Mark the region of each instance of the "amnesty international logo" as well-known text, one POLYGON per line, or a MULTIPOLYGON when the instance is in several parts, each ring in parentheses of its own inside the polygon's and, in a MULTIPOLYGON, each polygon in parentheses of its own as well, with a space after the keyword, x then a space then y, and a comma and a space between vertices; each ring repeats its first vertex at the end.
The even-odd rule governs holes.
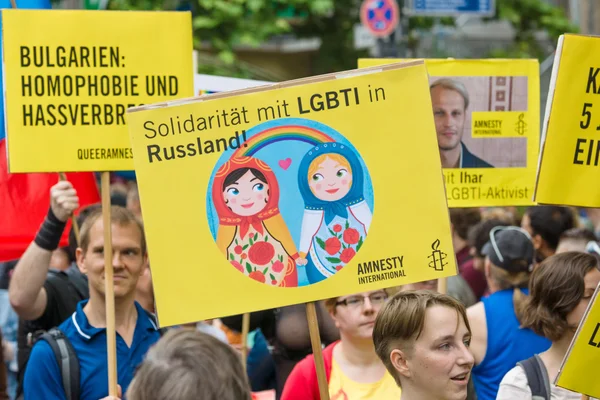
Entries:
POLYGON ((518 120, 515 125, 515 130, 519 135, 523 135, 526 133, 527 129, 527 124, 524 120, 524 113, 522 113, 518 116, 518 120))
POLYGON ((429 263, 429 268, 433 268, 437 271, 443 271, 444 267, 448 264, 446 260, 447 258, 447 254, 439 250, 440 240, 436 239, 432 244, 432 254, 427 257, 431 259, 429 263))

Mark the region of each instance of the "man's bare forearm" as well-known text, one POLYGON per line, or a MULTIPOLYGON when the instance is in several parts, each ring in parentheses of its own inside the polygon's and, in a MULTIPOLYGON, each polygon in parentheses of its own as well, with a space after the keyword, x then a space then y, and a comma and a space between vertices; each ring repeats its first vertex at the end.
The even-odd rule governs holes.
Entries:
POLYGON ((79 201, 70 181, 60 181, 50 189, 50 209, 35 238, 20 259, 14 271, 9 288, 9 296, 11 304, 17 314, 24 319, 31 320, 39 318, 43 313, 47 304, 47 294, 43 286, 49 269, 52 253, 59 245, 68 218, 79 206, 79 201))

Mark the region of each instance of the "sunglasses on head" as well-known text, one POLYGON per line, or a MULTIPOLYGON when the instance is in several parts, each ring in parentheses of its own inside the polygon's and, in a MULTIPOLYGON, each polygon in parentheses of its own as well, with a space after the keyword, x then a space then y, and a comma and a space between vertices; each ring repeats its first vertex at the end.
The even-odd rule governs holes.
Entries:
POLYGON ((600 246, 598 242, 594 241, 591 241, 587 243, 585 250, 587 253, 599 255, 600 257, 600 246))
POLYGON ((497 226, 492 228, 489 235, 490 237, 490 242, 495 253, 498 258, 501 262, 504 262, 504 258, 500 252, 496 242, 495 235, 498 231, 509 230, 514 230, 522 233, 531 241, 532 239, 529 233, 525 230, 519 227, 513 226, 497 226))

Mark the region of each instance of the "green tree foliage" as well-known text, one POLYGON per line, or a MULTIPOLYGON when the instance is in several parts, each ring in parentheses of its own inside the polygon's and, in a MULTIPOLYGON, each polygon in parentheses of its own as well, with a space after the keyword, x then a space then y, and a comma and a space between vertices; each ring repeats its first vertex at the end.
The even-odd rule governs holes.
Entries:
POLYGON ((564 33, 578 33, 578 27, 570 23, 563 10, 542 0, 497 0, 497 7, 494 19, 509 21, 515 30, 515 36, 513 45, 505 50, 491 52, 490 57, 531 58, 543 59, 549 55, 548 51, 536 35, 540 33, 546 33, 549 40, 554 47, 559 36, 564 33))
MULTIPOLYGON (((359 22, 359 11, 362 0, 110 0, 109 8, 125 10, 173 10, 182 5, 182 1, 186 1, 193 14, 194 46, 198 49, 211 50, 203 52, 202 72, 244 77, 257 77, 257 69, 238 61, 234 50, 239 46, 252 47, 282 37, 319 37, 322 42, 314 61, 314 73, 323 73, 355 68, 357 58, 366 56, 367 52, 354 49, 353 27, 359 22)), ((576 32, 577 28, 571 25, 561 9, 551 5, 542 0, 496 0, 496 15, 492 19, 508 20, 516 30, 515 41, 509 49, 492 52, 491 57, 546 57, 549 51, 536 39, 536 33, 547 32, 549 39, 555 43, 557 36, 565 32, 576 32)), ((419 45, 419 32, 428 34, 436 20, 428 17, 409 17, 405 22, 402 46, 407 52, 399 50, 398 56, 416 56, 419 45)), ((437 23, 448 26, 454 25, 454 17, 436 19, 437 23)), ((401 10, 405 0, 398 0, 401 10)))
MULTIPOLYGON (((196 49, 209 48, 217 56, 204 55, 205 59, 211 62, 203 64, 208 70, 202 72, 220 72, 227 71, 230 76, 245 76, 253 75, 248 66, 238 62, 234 51, 237 46, 257 46, 272 38, 282 35, 295 35, 294 30, 309 18, 318 18, 331 15, 334 8, 334 0, 188 0, 188 5, 193 14, 194 45, 196 49)), ((171 10, 181 5, 181 1, 173 0, 111 0, 109 8, 124 10, 171 10)), ((319 36, 319 32, 315 32, 315 36, 319 36)))
POLYGON ((366 50, 356 50, 354 46, 354 26, 360 22, 359 12, 362 0, 334 0, 332 11, 326 14, 309 14, 303 23, 296 27, 295 31, 301 37, 319 37, 322 43, 316 55, 313 65, 315 74, 320 74, 356 68, 357 59, 369 55, 366 50))
POLYGON ((330 12, 334 0, 195 0, 192 5, 194 13, 193 25, 195 37, 200 41, 208 41, 218 53, 219 57, 225 64, 233 65, 235 61, 234 46, 257 46, 274 36, 292 32, 293 17, 289 17, 290 9, 295 10, 299 14, 306 13, 321 15, 330 12))
MULTIPOLYGON (((543 0, 496 0, 496 11, 493 17, 484 19, 485 21, 496 20, 507 20, 515 30, 514 42, 506 49, 492 51, 488 56, 494 58, 537 58, 542 59, 548 56, 548 41, 554 46, 559 35, 566 32, 577 32, 579 28, 570 23, 563 10, 543 0), (547 34, 546 42, 539 41, 540 35, 547 34)), ((414 56, 419 46, 419 42, 417 33, 432 30, 435 19, 426 17, 410 17, 408 21, 408 33, 407 38, 408 56, 414 56)), ((436 21, 441 25, 454 26, 454 18, 446 17, 436 21)), ((437 57, 441 55, 430 55, 437 57)))

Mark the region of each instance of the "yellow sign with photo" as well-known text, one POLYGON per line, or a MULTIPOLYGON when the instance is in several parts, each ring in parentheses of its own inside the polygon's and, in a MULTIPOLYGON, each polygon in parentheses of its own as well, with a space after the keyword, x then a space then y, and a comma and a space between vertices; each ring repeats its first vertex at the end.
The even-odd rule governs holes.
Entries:
POLYGON ((436 148, 425 64, 421 61, 376 68, 364 74, 351 71, 224 93, 130 109, 127 118, 135 157, 135 164, 148 243, 158 317, 162 327, 318 300, 457 274, 439 157, 436 148))
MULTIPOLYGON (((540 108, 539 103, 539 65, 537 60, 486 60, 425 59, 428 72, 439 154, 443 166, 449 207, 522 206, 533 205, 533 195, 538 157, 540 108)), ((370 67, 400 61, 392 59, 358 59, 358 68, 370 67)))
POLYGON ((600 207, 600 126, 598 93, 600 95, 600 38, 567 34, 560 37, 556 51, 546 108, 535 200, 541 204, 551 204, 587 207, 600 207))
POLYGON ((193 96, 192 43, 191 14, 187 12, 152 12, 72 10, 36 10, 6 9, 2 11, 3 66, 5 89, 6 129, 10 173, 133 170, 133 156, 125 121, 126 110, 130 107, 177 98, 193 96))
POLYGON ((596 376, 596 368, 600 362, 600 303, 598 299, 599 288, 597 288, 585 314, 580 324, 555 380, 555 385, 559 386, 563 388, 595 398, 600 398, 600 381, 596 376))

